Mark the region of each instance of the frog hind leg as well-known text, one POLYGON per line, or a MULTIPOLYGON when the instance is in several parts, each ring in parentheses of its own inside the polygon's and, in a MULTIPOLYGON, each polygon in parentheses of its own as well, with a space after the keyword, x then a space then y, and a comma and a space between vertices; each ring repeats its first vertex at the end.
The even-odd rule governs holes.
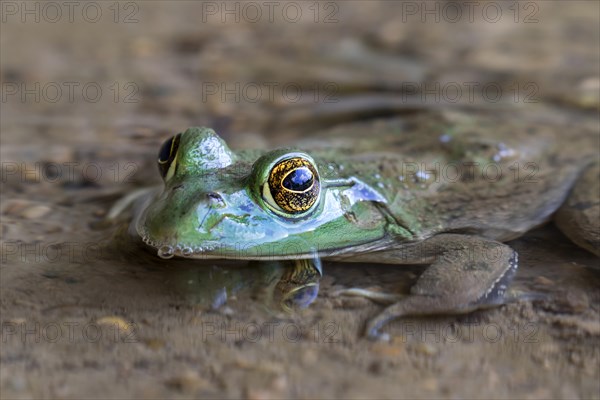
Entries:
POLYGON ((566 200, 554 216, 554 222, 565 235, 576 244, 600 257, 600 162, 596 162, 587 167, 578 179, 566 200))
POLYGON ((507 245, 480 237, 454 234, 442 234, 405 249, 409 253, 403 253, 433 260, 433 261, 413 286, 408 296, 387 308, 376 317, 367 323, 366 334, 370 339, 388 340, 388 336, 380 331, 385 324, 394 319, 405 316, 417 316, 466 313, 479 309, 500 305, 506 303, 506 291, 517 269, 518 263, 518 254, 507 245))

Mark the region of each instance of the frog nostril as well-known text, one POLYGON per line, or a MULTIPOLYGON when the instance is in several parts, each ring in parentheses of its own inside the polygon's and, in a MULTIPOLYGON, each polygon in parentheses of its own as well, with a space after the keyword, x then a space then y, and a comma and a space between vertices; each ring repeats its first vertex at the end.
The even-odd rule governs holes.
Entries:
POLYGON ((210 192, 206 195, 210 204, 219 207, 223 207, 225 206, 225 202, 221 195, 215 192, 210 192))

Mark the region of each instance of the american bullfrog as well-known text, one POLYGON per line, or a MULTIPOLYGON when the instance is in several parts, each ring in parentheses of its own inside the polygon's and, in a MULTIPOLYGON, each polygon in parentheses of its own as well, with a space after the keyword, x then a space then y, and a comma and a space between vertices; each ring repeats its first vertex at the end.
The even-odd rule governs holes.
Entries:
MULTIPOLYGON (((396 317, 465 312, 505 303, 508 287, 518 267, 518 254, 505 243, 552 219, 571 241, 600 256, 598 132, 582 126, 571 130, 568 125, 504 113, 427 112, 380 121, 369 131, 361 123, 335 129, 320 138, 304 141, 289 149, 232 151, 212 129, 193 127, 166 140, 159 152, 157 165, 165 185, 133 194, 119 204, 116 212, 137 198, 137 212, 129 229, 163 258, 178 257, 256 260, 260 261, 287 260, 296 266, 289 282, 310 279, 321 273, 319 260, 323 258, 350 262, 429 265, 408 293, 367 323, 366 335, 371 338, 385 338, 380 327, 396 317)), ((362 291, 368 296, 377 297, 377 293, 362 291)))

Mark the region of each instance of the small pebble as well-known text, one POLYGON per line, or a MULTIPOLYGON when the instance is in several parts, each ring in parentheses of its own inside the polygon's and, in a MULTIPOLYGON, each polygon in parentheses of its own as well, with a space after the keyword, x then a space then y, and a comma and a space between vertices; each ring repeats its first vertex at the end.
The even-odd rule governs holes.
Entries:
POLYGON ((97 320, 96 323, 100 325, 112 325, 120 330, 124 332, 129 332, 133 328, 132 324, 131 324, 122 318, 117 316, 105 316, 97 320))
POLYGON ((200 389, 204 389, 210 387, 210 382, 203 378, 196 372, 191 370, 187 370, 180 374, 167 380, 165 383, 168 387, 184 392, 192 392, 200 389))
POLYGON ((287 389, 288 385, 287 379, 285 375, 280 375, 276 377, 273 380, 271 385, 273 389, 279 391, 283 391, 287 389))
POLYGON ((27 219, 37 219, 42 217, 48 214, 51 210, 51 208, 45 205, 36 205, 29 207, 22 211, 21 210, 20 216, 27 219))
POLYGON ((583 90, 596 91, 600 90, 600 79, 596 77, 590 77, 580 82, 579 87, 579 88, 583 90))
POLYGON ((28 201, 19 199, 15 199, 8 201, 6 205, 3 208, 3 214, 4 214, 8 216, 18 216, 23 209, 32 204, 28 201))
POLYGON ((555 284, 555 282, 543 276, 539 276, 535 278, 535 282, 545 286, 551 286, 555 284))
POLYGON ((436 354, 437 354, 438 350, 436 347, 430 344, 423 342, 421 342, 414 347, 414 350, 419 353, 423 354, 427 356, 432 356, 436 354))
POLYGON ((437 391, 439 387, 439 383, 438 379, 434 378, 426 378, 428 379, 424 379, 421 383, 421 388, 428 391, 437 391))
POLYGON ((302 362, 303 364, 310 365, 315 364, 318 360, 318 356, 317 352, 311 349, 310 349, 302 353, 302 362))
POLYGON ((400 343, 393 343, 377 342, 372 345, 371 350, 376 354, 380 356, 392 358, 396 358, 400 356, 404 351, 404 346, 400 343))
POLYGON ((144 342, 145 345, 152 350, 159 350, 165 347, 166 343, 163 339, 156 338, 153 338, 149 339, 145 339, 144 342))
POLYGON ((235 310, 228 306, 223 306, 218 310, 220 314, 227 316, 231 316, 235 314, 235 310))

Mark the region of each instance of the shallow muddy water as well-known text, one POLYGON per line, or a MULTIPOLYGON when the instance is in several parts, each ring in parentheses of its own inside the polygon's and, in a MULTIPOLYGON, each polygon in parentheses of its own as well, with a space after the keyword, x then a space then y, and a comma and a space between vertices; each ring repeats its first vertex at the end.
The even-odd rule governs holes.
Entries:
POLYGON ((506 2, 501 18, 493 24, 476 11, 473 22, 426 21, 399 2, 316 3, 318 17, 309 3, 295 3, 305 16, 295 23, 276 13, 272 22, 241 17, 222 24, 219 2, 213 8, 186 2, 96 3, 105 16, 93 23, 76 12, 73 19, 49 20, 40 7, 40 21, 21 19, 18 1, 16 15, 5 9, 0 42, 3 95, 0 124, 2 161, 0 306, 2 327, 0 381, 2 398, 297 398, 600 398, 600 274, 598 259, 568 241, 553 225, 546 225, 510 243, 520 254, 520 266, 513 287, 531 296, 518 302, 466 315, 397 320, 384 328, 393 337, 389 343, 367 341, 363 336, 364 324, 384 307, 367 299, 338 295, 341 289, 356 287, 405 294, 425 267, 326 263, 317 296, 309 306, 283 310, 275 287, 284 270, 275 264, 260 267, 246 262, 163 260, 123 236, 121 224, 106 224, 103 219, 115 200, 137 188, 161 182, 154 162, 160 143, 173 134, 195 124, 214 127, 233 148, 280 146, 299 138, 319 138, 332 126, 360 121, 376 135, 378 120, 432 108, 481 108, 526 107, 552 114, 555 109, 576 123, 593 125, 599 109, 599 5, 594 2, 544 2, 520 4, 518 17, 506 2), (424 90, 453 83, 465 91, 457 102, 442 89, 424 90), (501 96, 494 102, 482 87, 500 88, 501 96), (469 99, 467 82, 479 82, 469 99), (527 15, 538 22, 524 24, 527 15))

